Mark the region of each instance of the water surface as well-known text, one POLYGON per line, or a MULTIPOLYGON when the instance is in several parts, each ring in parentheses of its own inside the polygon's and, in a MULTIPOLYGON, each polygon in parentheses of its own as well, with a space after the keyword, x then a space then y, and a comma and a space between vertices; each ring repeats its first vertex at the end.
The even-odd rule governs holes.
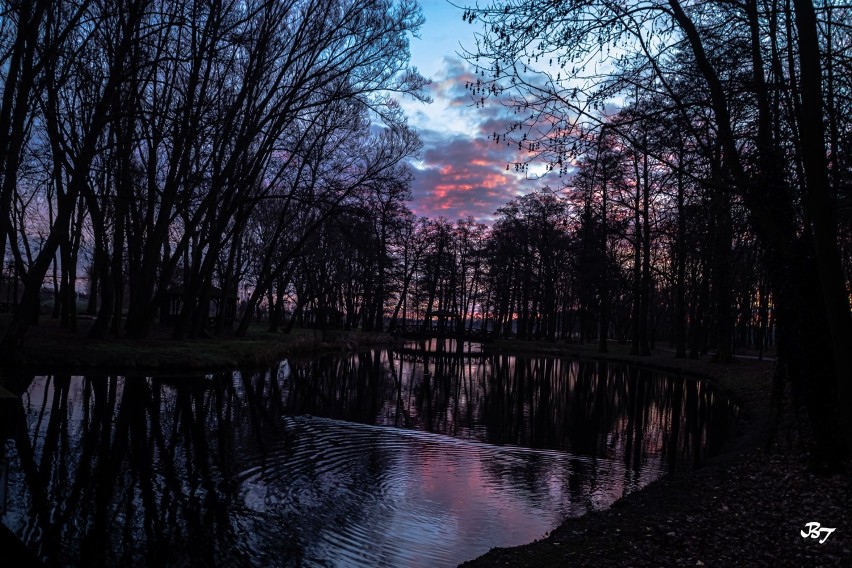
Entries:
POLYGON ((10 466, 10 498, 3 522, 51 562, 61 565, 252 566, 453 566, 498 546, 512 546, 543 537, 566 517, 605 507, 666 473, 695 466, 720 447, 731 432, 735 409, 704 383, 613 364, 542 357, 487 356, 473 350, 410 344, 400 351, 380 350, 349 356, 285 362, 263 373, 221 372, 202 377, 42 376, 20 377, 21 407, 16 439, 7 443, 10 466))

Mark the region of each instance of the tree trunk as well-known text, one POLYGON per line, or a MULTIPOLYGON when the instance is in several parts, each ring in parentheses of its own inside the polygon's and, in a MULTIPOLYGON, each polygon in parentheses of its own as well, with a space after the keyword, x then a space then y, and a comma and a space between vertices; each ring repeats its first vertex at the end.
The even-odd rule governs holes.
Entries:
MULTIPOLYGON (((836 400, 833 410, 841 424, 847 452, 852 453, 852 384, 852 321, 850 317, 849 298, 837 248, 837 227, 833 212, 834 207, 829 184, 825 144, 825 129, 823 120, 822 71, 816 15, 811 0, 794 0, 800 61, 802 103, 801 138, 806 187, 804 203, 805 210, 810 212, 812 240, 818 279, 818 290, 826 316, 833 357, 836 400)), ((812 408, 811 412, 827 412, 828 408, 812 408)), ((827 383, 814 388, 830 388, 827 383)))
POLYGON ((675 245, 675 319, 674 323, 675 357, 680 358, 686 357, 686 243, 685 194, 685 189, 682 154, 681 153, 677 173, 677 235, 675 245))

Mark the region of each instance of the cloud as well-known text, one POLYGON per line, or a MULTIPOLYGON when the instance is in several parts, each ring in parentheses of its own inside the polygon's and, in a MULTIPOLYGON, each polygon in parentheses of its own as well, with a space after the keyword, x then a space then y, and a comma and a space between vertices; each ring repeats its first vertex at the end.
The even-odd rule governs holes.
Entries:
POLYGON ((529 157, 525 152, 519 152, 517 143, 508 143, 503 137, 509 124, 516 120, 515 112, 494 100, 486 101, 485 105, 475 106, 471 91, 464 86, 476 80, 476 76, 465 61, 457 57, 444 57, 439 71, 434 76, 428 92, 434 101, 431 105, 410 106, 406 108, 410 123, 419 133, 423 142, 422 158, 411 162, 416 176, 412 190, 413 201, 411 207, 416 214, 432 217, 443 216, 453 221, 470 215, 483 222, 491 221, 495 211, 517 195, 542 187, 548 180, 537 181, 526 179, 512 167, 507 171, 505 166, 529 157), (495 143, 495 134, 501 139, 495 143))
POLYGON ((491 109, 485 112, 480 108, 476 108, 470 91, 464 87, 471 81, 475 81, 475 76, 465 61, 456 57, 444 56, 440 68, 431 78, 431 82, 425 89, 426 93, 432 100, 432 104, 424 104, 405 97, 398 98, 398 102, 409 118, 410 124, 419 130, 433 129, 452 134, 470 134, 476 131, 476 124, 493 117, 491 109))
POLYGON ((454 220, 470 215, 482 222, 492 221, 495 210, 519 194, 527 192, 535 187, 534 182, 525 180, 511 168, 507 172, 504 165, 513 158, 515 152, 507 151, 505 146, 496 144, 482 137, 467 137, 463 136, 445 137, 436 136, 425 150, 421 161, 414 163, 413 209, 416 214, 432 217, 442 216, 454 220))
POLYGON ((467 63, 458 57, 444 56, 442 62, 442 68, 427 88, 428 92, 436 99, 440 99, 451 106, 462 106, 469 102, 470 92, 464 87, 470 83, 476 81, 476 77, 467 63))
MULTIPOLYGON (((442 215, 452 220, 470 215, 484 222, 489 221, 497 209, 516 196, 547 185, 559 185, 550 175, 539 181, 527 180, 512 167, 506 172, 506 164, 529 158, 529 154, 518 150, 517 143, 508 145, 503 137, 509 125, 521 118, 514 110, 503 106, 493 99, 477 105, 481 95, 466 87, 482 79, 460 54, 475 50, 475 34, 483 32, 479 18, 472 25, 465 20, 462 10, 442 1, 422 2, 426 20, 418 37, 411 42, 411 63, 432 80, 426 92, 435 102, 426 105, 401 96, 399 102, 409 118, 409 124, 418 131, 423 142, 421 159, 411 161, 415 177, 411 207, 416 214, 436 217, 442 215), (494 143, 495 134, 501 137, 500 144, 494 143)), ((544 165, 531 166, 529 171, 544 172, 544 165)))

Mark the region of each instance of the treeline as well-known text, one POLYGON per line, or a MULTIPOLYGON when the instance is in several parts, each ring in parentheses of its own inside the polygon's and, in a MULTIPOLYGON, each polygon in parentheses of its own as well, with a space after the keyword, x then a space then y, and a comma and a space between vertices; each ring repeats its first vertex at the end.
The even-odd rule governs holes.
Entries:
POLYGON ((318 230, 289 283, 273 289, 265 305, 287 308, 272 315, 273 329, 286 319, 288 329, 297 322, 316 327, 391 331, 439 328, 443 331, 529 339, 598 342, 605 351, 608 341, 630 343, 636 354, 647 354, 655 340, 674 347, 678 356, 694 356, 716 349, 718 357, 732 358, 734 348, 758 350, 775 346, 774 309, 759 258, 759 244, 745 232, 736 231, 726 257, 729 272, 726 309, 720 303, 714 253, 709 249, 716 232, 706 212, 706 191, 658 166, 646 185, 630 178, 640 156, 612 146, 582 160, 570 186, 558 192, 547 188, 516 198, 498 210, 491 228, 470 218, 457 220, 415 218, 406 207, 406 193, 376 195, 367 211, 341 211, 318 230), (596 173, 605 154, 610 169, 605 178, 596 173), (278 296, 292 299, 282 304, 278 296))
MULTIPOLYGON (((51 281, 56 289, 55 313, 64 328, 76 329, 78 280, 90 280, 90 306, 96 317, 90 334, 100 337, 112 333, 144 338, 160 315, 166 294, 177 295, 173 319, 175 337, 197 336, 209 323, 211 299, 235 297, 242 282, 251 277, 250 308, 278 284, 289 283, 308 242, 337 210, 365 201, 378 188, 405 186, 409 177, 401 164, 420 148, 416 135, 409 130, 394 96, 406 95, 424 99, 424 79, 408 66, 408 39, 423 22, 419 8, 413 0, 252 0, 246 1, 136 0, 117 2, 95 0, 38 0, 0 4, 0 69, 3 89, 0 104, 0 247, 3 252, 3 293, 14 314, 1 342, 6 353, 13 352, 29 326, 38 321, 42 286, 51 281)), ((226 310, 220 308, 214 329, 221 331, 226 310)))
POLYGON ((495 142, 514 145, 525 154, 514 167, 530 173, 529 163, 539 160, 563 177, 579 164, 579 174, 568 184, 582 205, 583 226, 588 228, 580 257, 592 249, 603 262, 580 275, 595 281, 601 329, 621 328, 625 308, 631 312, 630 332, 635 352, 644 352, 661 320, 653 316, 661 302, 670 306, 666 317, 681 355, 710 333, 721 360, 729 359, 734 343, 756 327, 759 343, 764 343, 767 318, 774 320, 780 364, 778 379, 789 379, 797 403, 807 408, 817 443, 816 462, 835 464, 852 449, 852 319, 850 315, 852 228, 852 74, 849 6, 814 0, 632 3, 588 2, 546 4, 525 0, 509 0, 498 3, 479 3, 464 14, 482 27, 476 52, 469 54, 479 79, 468 85, 480 108, 492 97, 515 109, 516 119, 505 133, 494 132, 495 142))

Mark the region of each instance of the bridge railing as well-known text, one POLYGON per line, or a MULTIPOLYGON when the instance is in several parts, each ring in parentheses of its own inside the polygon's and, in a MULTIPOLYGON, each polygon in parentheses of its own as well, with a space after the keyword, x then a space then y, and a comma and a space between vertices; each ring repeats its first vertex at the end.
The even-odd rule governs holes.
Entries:
POLYGON ((399 335, 423 337, 449 337, 467 340, 490 340, 495 338, 494 332, 485 330, 471 330, 465 329, 460 332, 456 329, 448 328, 441 328, 434 326, 424 328, 422 325, 412 324, 396 326, 392 333, 399 335))

